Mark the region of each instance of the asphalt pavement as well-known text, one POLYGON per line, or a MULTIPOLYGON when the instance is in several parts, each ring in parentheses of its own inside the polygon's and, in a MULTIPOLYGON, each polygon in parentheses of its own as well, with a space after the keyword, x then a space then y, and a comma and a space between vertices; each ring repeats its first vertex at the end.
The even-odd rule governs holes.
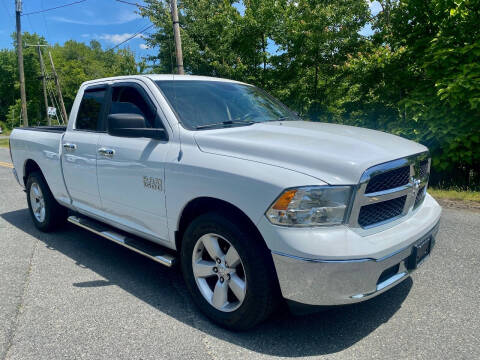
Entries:
MULTIPOLYGON (((10 168, 0 165, 0 359, 222 359, 312 358, 339 359, 480 359, 480 235, 480 212, 450 209, 444 210, 436 246, 432 255, 412 277, 391 290, 367 302, 333 309, 314 315, 295 317, 283 311, 251 331, 240 333, 229 332, 212 324, 195 308, 178 271, 166 268, 139 255, 72 225, 67 225, 58 232, 45 234, 36 230, 28 214, 25 194, 14 179, 10 168)), ((0 149, 0 163, 10 162, 7 149, 0 149)))

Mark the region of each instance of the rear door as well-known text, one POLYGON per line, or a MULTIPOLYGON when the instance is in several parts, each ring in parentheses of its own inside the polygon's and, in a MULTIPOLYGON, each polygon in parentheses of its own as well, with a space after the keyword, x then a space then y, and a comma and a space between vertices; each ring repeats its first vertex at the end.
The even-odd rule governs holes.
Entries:
POLYGON ((63 150, 62 157, 62 162, 63 172, 68 191, 72 200, 72 205, 78 209, 97 214, 101 208, 101 204, 97 181, 97 147, 101 132, 104 127, 105 113, 105 102, 108 91, 107 85, 89 87, 85 89, 79 108, 76 119, 72 127, 67 130, 62 141, 63 150))
MULTIPOLYGON (((165 171, 164 164, 170 142, 144 138, 115 137, 105 133, 100 136, 98 148, 98 164, 97 168, 99 189, 103 207, 104 214, 108 219, 132 232, 158 242, 168 242, 168 234, 165 201, 164 176, 165 171)), ((141 81, 114 82, 109 97, 109 105, 108 114, 125 113, 141 114, 146 120, 146 127, 157 128, 164 128, 163 114, 149 92, 148 88, 141 81)))

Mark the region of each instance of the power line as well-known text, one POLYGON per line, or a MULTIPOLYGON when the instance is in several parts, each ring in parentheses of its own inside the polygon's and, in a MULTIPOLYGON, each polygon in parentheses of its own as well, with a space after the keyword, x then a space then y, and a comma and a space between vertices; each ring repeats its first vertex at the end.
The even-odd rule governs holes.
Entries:
MULTIPOLYGON (((149 29, 153 26, 153 24, 149 26, 141 30, 140 30, 130 37, 124 41, 107 50, 112 50, 118 47, 128 41, 134 38, 140 34, 141 33, 149 29)), ((128 1, 122 0, 115 0, 115 1, 126 4, 135 6, 139 8, 143 8, 145 9, 148 7, 139 4, 128 1)))
POLYGON ((35 33, 34 28, 32 24, 32 22, 31 22, 29 17, 27 17, 27 20, 29 24, 30 28, 31 34, 34 34, 35 33))
MULTIPOLYGON (((48 28, 44 13, 42 13, 42 17, 45 28, 46 34, 48 36, 46 37, 50 39, 48 28)), ((41 0, 41 10, 44 10, 44 0, 41 0)))
POLYGON ((149 29, 155 25, 153 24, 150 25, 140 30, 125 40, 118 44, 107 50, 108 51, 112 50, 118 47, 132 39, 136 37, 143 32, 149 29))
POLYGON ((86 0, 80 0, 74 2, 47 9, 43 9, 41 10, 35 11, 28 13, 22 14, 23 16, 27 15, 31 15, 45 12, 61 8, 67 7, 73 5, 82 3, 88 1, 86 0))
POLYGON ((136 6, 140 8, 148 8, 145 6, 143 6, 137 3, 133 3, 128 1, 122 0, 117 0, 115 1, 123 3, 136 6))
MULTIPOLYGON (((53 89, 51 84, 48 88, 48 91, 50 99, 52 104, 56 109, 60 109, 58 105, 57 99, 55 95, 55 91, 53 89)), ((55 113, 55 117, 57 118, 57 121, 60 125, 59 117, 58 119, 58 114, 60 115, 60 119, 62 124, 66 123, 65 122, 62 115, 61 111, 59 111, 55 113)))

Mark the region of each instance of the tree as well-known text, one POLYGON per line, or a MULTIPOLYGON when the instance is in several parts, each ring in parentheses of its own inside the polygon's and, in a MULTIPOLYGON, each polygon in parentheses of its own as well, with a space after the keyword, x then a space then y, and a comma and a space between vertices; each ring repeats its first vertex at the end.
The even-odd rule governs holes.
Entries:
MULTIPOLYGON (((184 65, 186 72, 202 75, 214 75, 232 78, 239 78, 243 70, 242 64, 235 51, 236 47, 233 42, 239 29, 239 13, 231 4, 235 1, 219 0, 186 0, 179 3, 179 17, 184 59, 184 65)), ((159 48, 158 56, 150 57, 149 60, 154 62, 153 71, 175 73, 175 56, 172 23, 170 12, 169 3, 165 1, 146 0, 147 7, 141 10, 143 15, 148 17, 156 26, 157 32, 146 38, 147 45, 159 48)))
MULTIPOLYGON (((80 84, 85 81, 97 78, 138 73, 137 65, 133 53, 128 49, 113 50, 105 51, 97 41, 93 41, 88 45, 71 40, 61 45, 57 44, 44 50, 45 57, 47 51, 51 51, 55 66, 61 82, 63 95, 67 112, 71 108, 80 84)), ((5 119, 4 124, 11 127, 11 117, 18 112, 17 98, 19 94, 19 88, 15 50, 0 50, 0 75, 2 79, 0 83, 0 120, 5 119)), ((25 47, 24 52, 24 61, 28 112, 30 116, 32 125, 44 125, 44 105, 42 89, 40 78, 41 73, 37 49, 33 47, 25 47)), ((47 44, 44 38, 36 34, 23 33, 23 38, 26 44, 47 44)), ((47 73, 51 73, 50 62, 45 60, 47 73)), ((12 39, 16 38, 14 33, 12 39)), ((56 105, 50 103, 51 107, 56 105)))
POLYGON ((273 57, 272 61, 276 69, 274 78, 279 80, 278 91, 273 91, 276 95, 300 112, 313 120, 326 119, 330 117, 329 110, 327 105, 331 90, 335 88, 333 81, 339 65, 343 64, 349 53, 352 53, 361 46, 363 39, 358 33, 365 24, 369 15, 367 3, 363 0, 327 1, 302 0, 298 1, 283 1, 284 15, 279 19, 273 39, 279 46, 281 54, 273 57))
POLYGON ((447 185, 475 186, 480 181, 480 152, 474 150, 480 148, 480 39, 479 16, 480 2, 476 0, 453 1, 445 0, 405 0, 401 1, 381 1, 384 10, 375 18, 374 25, 378 32, 374 35, 367 51, 352 58, 343 68, 343 94, 338 93, 336 101, 345 122, 389 131, 421 142, 429 147, 433 156, 434 182, 441 182, 447 185))

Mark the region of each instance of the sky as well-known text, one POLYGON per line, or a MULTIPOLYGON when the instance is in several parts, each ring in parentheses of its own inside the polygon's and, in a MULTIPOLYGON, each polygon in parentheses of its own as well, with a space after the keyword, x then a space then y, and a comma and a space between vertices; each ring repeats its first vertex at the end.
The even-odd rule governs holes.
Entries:
MULTIPOLYGON (((87 0, 70 6, 29 15, 29 13, 45 10, 81 0, 23 0, 22 31, 35 32, 44 37, 51 44, 57 43, 62 44, 66 41, 71 39, 89 44, 91 40, 98 40, 104 49, 108 49, 120 43, 151 24, 150 19, 143 18, 136 13, 137 7, 114 0, 87 0)), ((10 35, 15 31, 15 0, 0 0, 0 49, 14 47, 10 35)), ((155 52, 155 50, 147 48, 140 34, 120 47, 128 46, 134 53, 138 60, 155 52)), ((380 12, 380 5, 376 0, 372 3, 367 0, 373 14, 380 12)), ((363 35, 368 35, 372 33, 371 27, 367 25, 359 32, 363 35)), ((268 50, 273 54, 276 50, 275 44, 269 44, 268 50)), ((237 4, 238 11, 243 14, 243 8, 242 4, 237 4)), ((133 3, 143 4, 143 0, 128 0, 133 3)))
MULTIPOLYGON (((43 36, 51 44, 58 43, 62 44, 66 41, 71 39, 89 44, 90 40, 97 40, 101 43, 103 48, 107 49, 118 44, 152 23, 147 18, 143 18, 136 13, 137 7, 114 0, 89 0, 70 6, 35 14, 28 15, 28 13, 39 11, 74 2, 80 0, 23 0, 22 31, 35 32, 43 36)), ((14 0, 0 0, 0 48, 12 48, 13 44, 10 35, 15 29, 15 11, 14 0)), ((146 48, 144 40, 139 36, 125 43, 133 51, 138 59, 149 54, 154 50, 146 48)), ((142 0, 131 0, 132 3, 144 4, 142 0)))

